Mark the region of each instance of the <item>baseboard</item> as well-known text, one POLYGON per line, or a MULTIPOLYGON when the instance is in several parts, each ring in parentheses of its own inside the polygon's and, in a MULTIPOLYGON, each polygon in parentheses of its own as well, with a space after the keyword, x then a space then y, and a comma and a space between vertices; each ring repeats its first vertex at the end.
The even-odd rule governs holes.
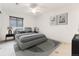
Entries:
POLYGON ((62 43, 66 43, 71 44, 71 41, 66 41, 60 40, 49 38, 47 39, 49 39, 58 41, 62 43))
POLYGON ((5 40, 1 40, 0 43, 6 42, 5 41, 5 40))
POLYGON ((0 43, 8 42, 9 41, 13 41, 14 39, 10 40, 4 40, 0 41, 0 43))

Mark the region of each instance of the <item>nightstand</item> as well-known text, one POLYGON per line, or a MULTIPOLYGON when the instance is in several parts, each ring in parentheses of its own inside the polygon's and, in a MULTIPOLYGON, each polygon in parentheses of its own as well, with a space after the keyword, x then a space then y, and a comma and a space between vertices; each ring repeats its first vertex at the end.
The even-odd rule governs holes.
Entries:
POLYGON ((7 38, 10 38, 15 39, 15 35, 13 34, 6 34, 5 38, 6 42, 7 40, 11 40, 7 38))

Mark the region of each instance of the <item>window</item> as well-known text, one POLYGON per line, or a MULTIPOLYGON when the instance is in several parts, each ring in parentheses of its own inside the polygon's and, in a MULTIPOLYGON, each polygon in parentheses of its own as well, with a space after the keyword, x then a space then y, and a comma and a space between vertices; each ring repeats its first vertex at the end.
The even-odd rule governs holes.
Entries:
POLYGON ((23 27, 23 18, 11 16, 9 17, 10 19, 10 27, 23 27))

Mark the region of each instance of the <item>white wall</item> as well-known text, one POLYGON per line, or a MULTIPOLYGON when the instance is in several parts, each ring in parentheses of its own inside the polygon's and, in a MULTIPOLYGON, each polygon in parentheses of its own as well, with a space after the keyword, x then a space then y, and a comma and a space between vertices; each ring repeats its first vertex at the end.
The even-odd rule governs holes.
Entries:
MULTIPOLYGON (((2 15, 0 13, 0 41, 1 39, 1 29, 2 25, 1 18, 2 20, 2 15)), ((0 7, 0 12, 1 10, 1 5, 0 7)))
POLYGON ((48 11, 50 12, 46 13, 36 16, 34 16, 27 14, 17 13, 13 12, 9 11, 11 12, 7 12, 7 11, 2 9, 2 14, 0 14, 0 35, 1 39, 0 40, 4 40, 5 39, 5 35, 7 32, 7 28, 9 25, 9 16, 13 16, 22 17, 24 18, 24 27, 30 27, 28 26, 34 27, 35 26, 39 27, 40 32, 43 33, 49 38, 60 41, 67 42, 69 43, 69 41, 70 43, 75 33, 78 33, 79 25, 79 6, 69 6, 67 7, 63 7, 59 9, 53 10, 51 11, 53 12, 48 11), (50 18, 49 20, 50 16, 53 16, 61 14, 66 12, 68 12, 68 24, 66 25, 50 25, 50 18))
POLYGON ((44 33, 48 38, 49 38, 63 42, 69 42, 67 43, 71 42, 72 39, 75 33, 76 34, 77 33, 79 26, 79 8, 77 7, 64 7, 60 9, 58 9, 48 13, 44 13, 43 15, 40 15, 36 22, 37 26, 38 27, 39 27, 40 32, 44 33), (68 12, 68 24, 66 25, 50 25, 50 18, 49 20, 50 16, 55 16, 66 12, 68 12))
POLYGON ((17 13, 9 11, 10 12, 6 11, 8 10, 2 9, 2 14, 0 14, 0 39, 1 37, 0 41, 5 40, 5 35, 6 35, 8 31, 7 32, 7 28, 9 25, 9 16, 13 16, 20 17, 24 18, 24 27, 34 27, 34 19, 32 15, 27 14, 17 13))

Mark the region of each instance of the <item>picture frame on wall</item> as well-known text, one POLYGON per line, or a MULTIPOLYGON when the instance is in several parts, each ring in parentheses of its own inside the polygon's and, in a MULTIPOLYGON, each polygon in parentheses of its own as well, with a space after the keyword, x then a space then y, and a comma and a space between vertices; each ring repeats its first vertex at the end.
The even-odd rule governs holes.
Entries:
POLYGON ((50 19, 52 19, 50 21, 51 23, 49 24, 54 25, 56 25, 56 16, 52 17, 52 15, 50 19))
POLYGON ((64 25, 68 24, 68 13, 63 13, 65 14, 61 14, 57 16, 57 25, 64 25))
POLYGON ((64 25, 68 24, 68 13, 62 13, 64 14, 57 15, 53 17, 51 15, 50 20, 51 23, 49 24, 54 25, 64 25))

